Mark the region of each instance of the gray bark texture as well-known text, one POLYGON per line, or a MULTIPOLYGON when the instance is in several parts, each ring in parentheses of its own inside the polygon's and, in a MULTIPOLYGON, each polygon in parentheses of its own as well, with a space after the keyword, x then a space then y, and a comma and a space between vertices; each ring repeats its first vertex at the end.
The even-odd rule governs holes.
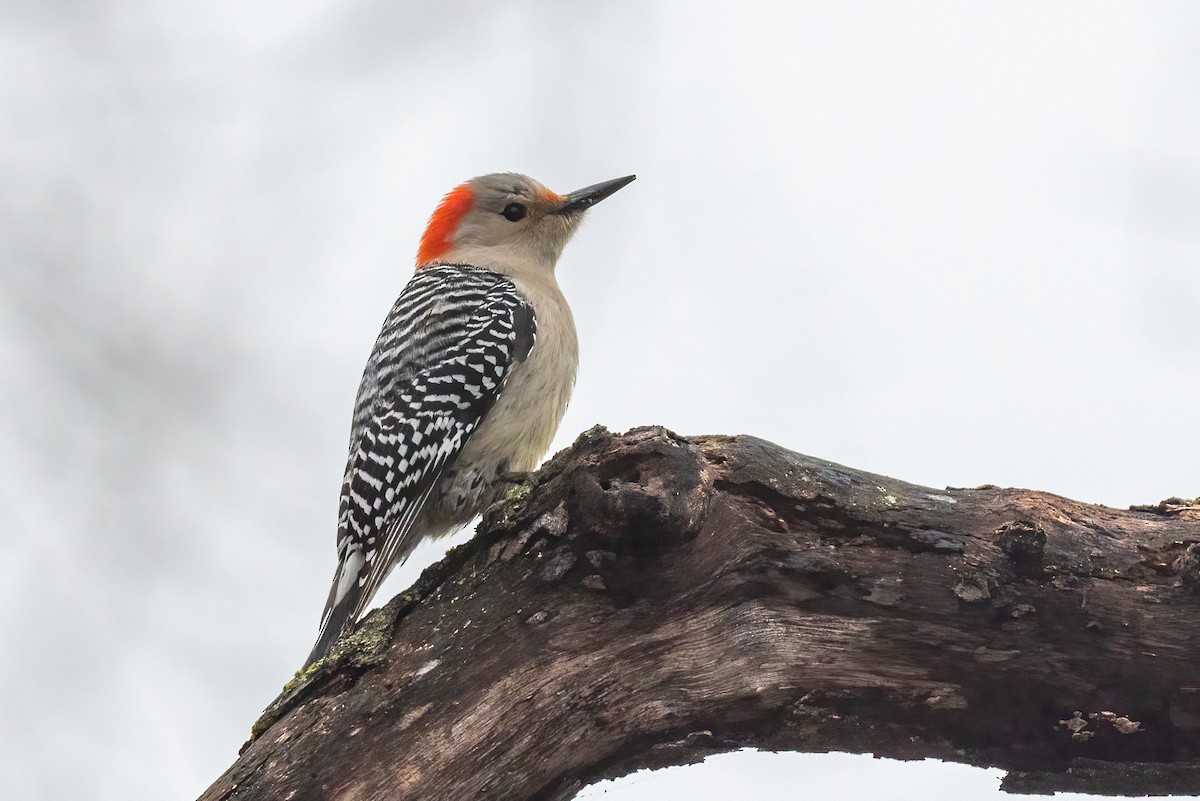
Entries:
POLYGON ((905 759, 931 758, 1008 770, 1003 788, 1016 792, 1071 791, 1113 795, 1200 794, 1200 507, 1178 499, 1128 512, 1022 489, 932 489, 810 458, 750 436, 681 437, 659 427, 615 435, 596 427, 486 515, 475 538, 426 571, 414 587, 371 615, 327 659, 292 681, 258 722, 238 759, 201 798, 284 801, 396 799, 560 801, 593 781, 745 747, 812 752, 844 751, 905 759))

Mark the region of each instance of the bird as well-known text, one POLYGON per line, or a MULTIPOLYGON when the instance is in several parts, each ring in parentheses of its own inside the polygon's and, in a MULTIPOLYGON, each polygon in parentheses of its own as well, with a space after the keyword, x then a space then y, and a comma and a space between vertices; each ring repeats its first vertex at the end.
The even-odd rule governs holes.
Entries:
POLYGON ((420 240, 414 273, 387 315, 364 370, 353 409, 348 455, 340 497, 337 533, 337 566, 321 619, 318 637, 303 670, 325 657, 338 637, 352 629, 389 572, 404 561, 420 541, 444 536, 466 524, 498 497, 507 479, 533 470, 548 450, 573 390, 578 363, 578 343, 572 312, 556 280, 554 268, 589 208, 635 180, 632 174, 561 195, 524 174, 496 173, 472 178, 447 193, 434 210, 420 240))

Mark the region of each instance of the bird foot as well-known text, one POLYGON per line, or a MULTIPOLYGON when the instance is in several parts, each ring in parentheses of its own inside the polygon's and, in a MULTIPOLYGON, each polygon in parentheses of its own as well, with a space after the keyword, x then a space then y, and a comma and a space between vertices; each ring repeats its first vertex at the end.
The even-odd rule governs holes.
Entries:
POLYGON ((505 502, 510 504, 519 503, 529 496, 538 486, 538 481, 534 471, 504 471, 496 475, 496 483, 498 491, 495 497, 498 502, 505 502))
POLYGON ((515 484, 521 484, 530 483, 534 473, 531 471, 503 471, 496 475, 496 482, 515 484))
POLYGON ((483 513, 484 526, 505 525, 504 521, 512 521, 539 484, 533 472, 507 472, 497 473, 493 486, 494 492, 491 502, 483 513))

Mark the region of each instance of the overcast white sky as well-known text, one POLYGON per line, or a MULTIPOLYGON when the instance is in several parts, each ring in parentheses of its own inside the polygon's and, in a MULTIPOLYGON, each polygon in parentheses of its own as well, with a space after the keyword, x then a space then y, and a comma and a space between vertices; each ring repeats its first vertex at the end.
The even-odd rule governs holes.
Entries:
MULTIPOLYGON (((559 266, 581 332, 582 374, 555 448, 597 421, 617 430, 655 422, 686 434, 751 432, 802 452, 932 486, 994 484, 1034 487, 1113 506, 1200 493, 1200 370, 1200 5, 1193 2, 743 2, 712 12, 684 2, 516 3, 242 0, 0 2, 0 532, 0 631, 9 658, 0 661, 0 769, 9 798, 145 801, 195 797, 230 764, 254 719, 308 653, 332 572, 336 505, 354 390, 381 319, 408 277, 420 230, 439 196, 463 178, 498 170, 525 171, 561 191, 636 171, 640 180, 595 210, 559 266)), ((862 757, 740 755, 588 789, 586 797, 639 801, 672 792, 693 799, 892 798, 995 799, 998 773, 933 763, 893 764, 862 757)), ((404 588, 440 551, 424 547, 386 584, 379 601, 404 588)))

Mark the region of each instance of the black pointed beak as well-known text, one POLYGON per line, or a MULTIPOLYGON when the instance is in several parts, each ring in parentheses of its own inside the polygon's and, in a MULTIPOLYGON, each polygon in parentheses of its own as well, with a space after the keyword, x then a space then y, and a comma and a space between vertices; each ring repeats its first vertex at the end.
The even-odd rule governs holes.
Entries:
POLYGON ((565 196, 563 202, 554 210, 554 214, 567 214, 584 210, 601 201, 635 180, 635 174, 595 184, 573 192, 565 196))

